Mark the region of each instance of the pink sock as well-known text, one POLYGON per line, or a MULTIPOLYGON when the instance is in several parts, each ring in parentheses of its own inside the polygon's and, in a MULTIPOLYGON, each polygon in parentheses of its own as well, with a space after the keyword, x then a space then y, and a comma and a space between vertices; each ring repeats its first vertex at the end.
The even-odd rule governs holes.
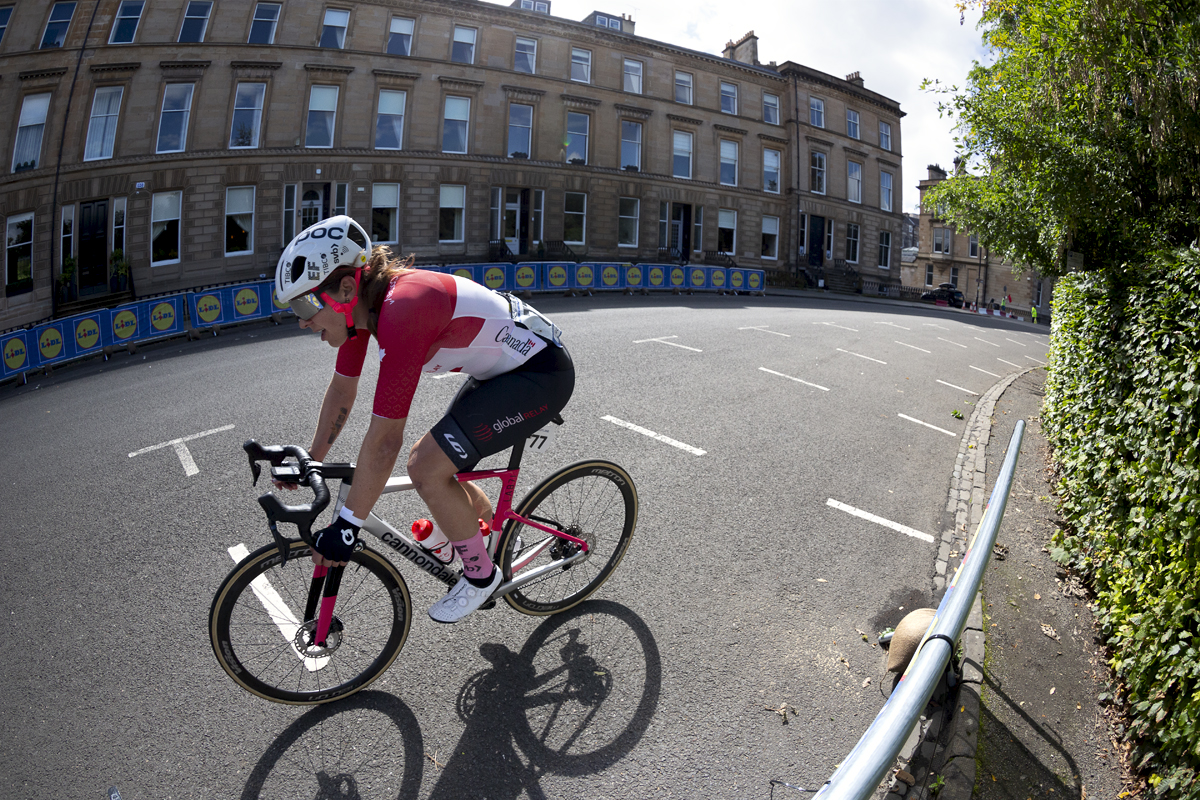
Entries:
POLYGON ((491 577, 493 566, 492 562, 488 555, 485 541, 482 535, 477 531, 472 538, 462 541, 453 543, 453 547, 460 557, 463 565, 463 574, 470 580, 485 580, 491 577))

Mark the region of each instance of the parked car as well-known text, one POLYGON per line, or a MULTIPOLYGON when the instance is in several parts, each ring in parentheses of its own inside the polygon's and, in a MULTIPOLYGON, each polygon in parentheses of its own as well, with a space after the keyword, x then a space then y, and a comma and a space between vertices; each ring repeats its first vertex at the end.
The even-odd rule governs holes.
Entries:
POLYGON ((962 292, 954 288, 952 284, 944 283, 937 288, 921 295, 921 300, 934 302, 941 301, 945 302, 950 306, 957 308, 963 308, 965 303, 965 299, 962 292))

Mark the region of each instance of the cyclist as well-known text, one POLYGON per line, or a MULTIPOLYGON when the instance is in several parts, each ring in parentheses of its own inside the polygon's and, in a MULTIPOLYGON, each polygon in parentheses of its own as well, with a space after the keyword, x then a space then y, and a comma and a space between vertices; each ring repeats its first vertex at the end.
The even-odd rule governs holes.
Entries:
POLYGON ((324 397, 309 454, 322 461, 344 425, 354 403, 370 336, 377 338, 380 364, 370 423, 360 449, 353 484, 338 520, 314 533, 313 561, 318 565, 344 566, 356 543, 359 529, 380 496, 401 449, 410 406, 421 373, 463 372, 469 375, 441 420, 415 442, 408 459, 408 476, 463 562, 463 574, 457 584, 428 610, 435 622, 454 623, 484 604, 502 580, 500 570, 491 562, 477 519, 491 520, 491 503, 479 487, 455 480, 455 473, 470 470, 480 459, 519 444, 562 410, 574 389, 574 367, 556 326, 516 297, 500 294, 463 278, 412 268, 413 258, 394 260, 386 247, 372 248, 364 229, 348 216, 334 216, 308 228, 289 243, 276 266, 275 293, 296 312, 300 327, 320 334, 321 340, 338 350, 335 370, 324 397))

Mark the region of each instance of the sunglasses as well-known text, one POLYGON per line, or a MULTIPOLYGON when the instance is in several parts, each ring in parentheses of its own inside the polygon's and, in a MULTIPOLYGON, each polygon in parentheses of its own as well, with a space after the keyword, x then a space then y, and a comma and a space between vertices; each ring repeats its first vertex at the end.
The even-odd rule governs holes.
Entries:
POLYGON ((327 306, 317 297, 317 295, 314 291, 288 301, 290 307, 299 319, 304 320, 310 320, 321 310, 327 306))

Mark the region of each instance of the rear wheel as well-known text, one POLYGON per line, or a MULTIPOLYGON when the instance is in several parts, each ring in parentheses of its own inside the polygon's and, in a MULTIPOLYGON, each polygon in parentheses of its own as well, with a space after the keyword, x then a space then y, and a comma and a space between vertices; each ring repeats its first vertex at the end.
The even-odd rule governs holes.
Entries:
POLYGON ((275 545, 267 545, 244 558, 225 579, 216 594, 210 612, 210 640, 219 663, 234 681, 254 694, 276 702, 292 704, 318 704, 344 698, 366 687, 388 669, 406 640, 411 622, 411 603, 404 579, 387 559, 368 548, 353 554, 343 572, 333 619, 324 648, 313 643, 316 621, 303 618, 312 579, 313 566, 308 545, 293 541, 285 566, 275 545))
MULTIPOLYGON (((574 464, 548 477, 530 492, 515 511, 518 515, 586 541, 590 552, 584 559, 549 571, 503 598, 516 610, 532 615, 546 615, 563 611, 583 601, 605 582, 622 559, 630 543, 636 523, 638 504, 636 490, 631 478, 621 467, 610 462, 594 460, 574 464)), ((499 562, 506 581, 516 579, 536 569, 564 561, 579 552, 579 545, 510 519, 505 528, 499 546, 499 562)))

